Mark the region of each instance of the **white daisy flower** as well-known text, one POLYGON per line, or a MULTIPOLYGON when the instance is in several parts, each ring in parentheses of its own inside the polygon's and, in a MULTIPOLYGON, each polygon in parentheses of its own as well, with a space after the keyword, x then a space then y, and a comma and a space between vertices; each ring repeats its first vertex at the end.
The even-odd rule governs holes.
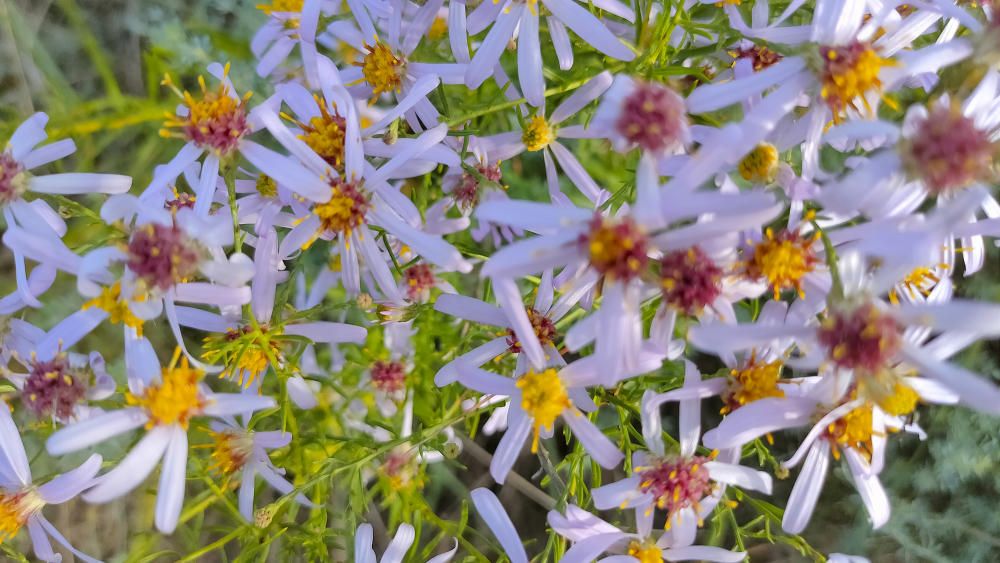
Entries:
POLYGON ((744 560, 747 553, 730 551, 719 547, 699 546, 677 540, 668 530, 657 538, 652 534, 652 530, 641 523, 637 526, 637 533, 625 531, 570 503, 566 508, 565 515, 555 510, 548 513, 548 521, 553 530, 573 542, 572 546, 564 555, 562 560, 574 563, 588 563, 599 558, 605 553, 616 554, 602 560, 609 560, 634 563, 646 563, 652 561, 676 561, 695 560, 725 563, 736 563, 744 560))
POLYGON ((174 531, 183 505, 188 449, 188 426, 193 417, 236 415, 274 407, 272 398, 248 394, 213 393, 200 382, 205 372, 190 366, 178 347, 169 365, 161 369, 155 356, 134 367, 130 379, 130 391, 126 397, 129 407, 93 416, 52 433, 45 444, 50 455, 63 455, 86 448, 142 426, 146 427, 147 433, 114 468, 100 477, 84 496, 88 502, 103 503, 125 495, 143 482, 162 458, 163 466, 159 482, 155 515, 156 529, 168 534, 174 531))
POLYGON ((55 541, 71 552, 74 556, 87 563, 101 563, 95 559, 75 549, 42 513, 43 508, 50 504, 62 504, 74 498, 94 483, 94 478, 101 466, 102 458, 95 453, 77 468, 57 476, 42 485, 34 485, 27 457, 19 433, 8 408, 0 408, 0 511, 0 541, 12 539, 22 528, 27 527, 36 558, 47 563, 59 563, 63 557, 52 549, 51 540, 55 541))

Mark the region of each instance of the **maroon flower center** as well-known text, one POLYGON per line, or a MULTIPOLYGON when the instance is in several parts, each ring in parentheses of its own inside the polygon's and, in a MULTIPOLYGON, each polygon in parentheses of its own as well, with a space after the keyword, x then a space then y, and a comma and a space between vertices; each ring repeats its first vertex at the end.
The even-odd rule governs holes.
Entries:
POLYGON ((840 367, 869 373, 874 373, 889 365, 901 348, 902 342, 900 327, 894 319, 869 302, 848 310, 835 311, 823 321, 818 332, 818 338, 821 344, 827 348, 829 359, 840 367))
POLYGON ((918 126, 917 132, 907 146, 907 163, 912 171, 921 178, 929 190, 937 195, 965 187, 978 180, 985 180, 990 177, 995 149, 986 132, 976 127, 975 122, 955 108, 939 106, 930 111, 928 116, 918 126))
POLYGON ((596 213, 591 223, 589 233, 581 236, 581 241, 588 253, 591 266, 604 276, 626 282, 638 277, 648 264, 648 238, 644 231, 628 217, 615 222, 607 221, 596 213))
POLYGON ((186 193, 177 193, 174 198, 165 202, 165 208, 166 208, 172 211, 176 211, 182 209, 194 209, 196 199, 194 195, 186 193))
POLYGON ((72 417, 74 407, 83 399, 86 392, 86 384, 81 373, 72 370, 65 355, 59 355, 51 360, 42 362, 33 362, 22 392, 22 400, 25 406, 39 417, 54 416, 61 420, 67 420, 72 417))
POLYGON ((26 189, 26 183, 25 178, 22 174, 24 170, 23 166, 16 160, 12 156, 9 151, 0 152, 0 206, 5 206, 16 200, 23 194, 26 189))
POLYGON ((394 361, 376 361, 372 366, 370 370, 370 376, 374 387, 378 390, 385 393, 396 393, 405 389, 406 379, 406 371, 402 363, 394 361))
POLYGON ((704 465, 709 459, 700 455, 689 458, 679 458, 655 460, 653 464, 647 467, 638 468, 640 480, 640 490, 653 496, 657 508, 668 512, 670 516, 685 508, 696 507, 703 498, 711 493, 713 487, 708 471, 704 465))
POLYGON ((676 309, 688 315, 698 313, 715 300, 721 292, 722 270, 700 247, 696 246, 685 250, 679 250, 666 254, 661 261, 661 290, 664 301, 676 309))
MULTIPOLYGON (((469 210, 474 208, 478 205, 480 198, 481 179, 476 175, 469 172, 464 172, 457 186, 453 191, 453 196, 460 207, 464 210, 469 210)), ((499 165, 485 165, 481 164, 476 166, 476 170, 482 177, 491 182, 499 184, 502 179, 502 175, 499 165)))
MULTIPOLYGON (((558 337, 558 333, 554 323, 549 317, 532 308, 527 308, 527 314, 533 330, 536 336, 543 347, 553 345, 555 341, 558 337)), ((519 353, 521 350, 521 345, 516 335, 512 329, 508 330, 507 342, 512 353, 519 353)))
POLYGON ((754 45, 746 48, 738 48, 732 52, 733 56, 738 59, 751 59, 754 71, 760 71, 782 60, 783 56, 765 46, 759 45, 754 45))
POLYGON ((404 277, 407 295, 411 301, 418 301, 426 298, 429 292, 436 282, 432 269, 429 265, 421 263, 413 265, 404 272, 404 277))
POLYGON ((630 142, 648 151, 662 151, 680 142, 687 126, 685 107, 683 100, 672 90, 664 85, 639 82, 636 87, 624 100, 616 126, 618 132, 630 142))
POLYGON ((149 288, 154 288, 164 291, 194 276, 201 258, 200 248, 192 241, 175 225, 168 226, 150 223, 139 228, 132 236, 127 249, 127 267, 149 288))

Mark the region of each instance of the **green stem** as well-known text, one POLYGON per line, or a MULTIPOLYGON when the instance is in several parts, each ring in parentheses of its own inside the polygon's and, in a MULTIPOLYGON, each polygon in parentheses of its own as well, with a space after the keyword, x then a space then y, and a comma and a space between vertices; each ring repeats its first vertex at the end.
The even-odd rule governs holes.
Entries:
POLYGON ((243 237, 238 218, 238 207, 236 199, 235 177, 237 166, 231 162, 224 165, 224 179, 227 189, 228 195, 234 234, 234 246, 235 252, 240 253, 242 252, 243 237))
POLYGON ((838 266, 837 254, 832 242, 827 235, 814 219, 811 223, 821 238, 824 247, 826 263, 830 272, 832 282, 831 295, 836 300, 843 300, 845 294, 843 285, 838 266))

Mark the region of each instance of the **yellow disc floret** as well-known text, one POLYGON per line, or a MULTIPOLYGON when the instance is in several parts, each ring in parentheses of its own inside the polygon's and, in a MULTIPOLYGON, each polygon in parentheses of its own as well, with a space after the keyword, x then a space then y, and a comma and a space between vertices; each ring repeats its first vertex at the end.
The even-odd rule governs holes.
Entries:
POLYGON ((390 47, 378 39, 375 44, 365 46, 367 52, 362 60, 354 64, 361 67, 363 78, 360 82, 365 82, 372 88, 373 92, 370 103, 374 103, 384 92, 400 92, 405 71, 405 60, 395 55, 390 47))
POLYGON ((138 336, 142 336, 143 321, 133 314, 129 306, 128 301, 121 298, 121 283, 116 281, 113 285, 103 288, 99 296, 84 303, 81 309, 100 308, 109 314, 108 320, 114 324, 124 324, 135 329, 138 336))
POLYGON ((556 419, 567 409, 572 407, 567 391, 556 370, 551 368, 540 372, 530 371, 521 377, 516 383, 517 388, 522 392, 521 407, 533 418, 534 432, 531 449, 533 453, 537 452, 540 431, 543 427, 548 430, 552 429, 556 419))
POLYGON ((253 440, 251 435, 246 432, 231 430, 210 433, 213 439, 211 456, 214 464, 209 468, 225 475, 231 474, 241 469, 250 458, 253 448, 253 440))
POLYGON ((755 354, 752 354, 750 359, 742 369, 733 369, 730 373, 731 382, 724 396, 726 403, 722 410, 723 415, 747 404, 767 397, 784 397, 786 393, 778 386, 783 365, 780 361, 765 363, 757 361, 755 354))
POLYGON ((177 136, 193 143, 200 148, 210 150, 222 156, 227 155, 236 148, 241 138, 250 132, 246 104, 253 93, 247 92, 243 98, 234 97, 231 93, 228 81, 229 64, 224 68, 224 76, 215 90, 208 90, 204 77, 199 76, 198 81, 201 92, 200 98, 196 98, 188 91, 181 92, 173 83, 169 75, 164 78, 162 84, 171 88, 181 97, 187 109, 187 115, 168 115, 160 134, 165 137, 177 136), (180 129, 180 133, 174 133, 170 129, 180 129))
POLYGON ((0 491, 0 543, 12 539, 27 522, 28 518, 41 509, 46 504, 34 490, 29 488, 18 491, 0 491))
MULTIPOLYGON (((873 408, 869 403, 853 409, 841 418, 827 426, 827 433, 833 445, 844 447, 850 447, 867 457, 870 458, 872 449, 873 421, 873 408)), ((835 447, 834 452, 838 456, 839 452, 835 447)))
POLYGON ((538 151, 543 149, 555 140, 555 129, 548 123, 543 115, 537 114, 530 118, 523 129, 522 140, 525 146, 528 151, 538 151))
POLYGON ((627 554, 635 559, 640 563, 660 563, 664 562, 661 548, 651 541, 642 542, 635 540, 629 543, 627 554))
POLYGON ((871 109, 865 95, 872 91, 881 92, 882 85, 879 75, 883 67, 896 65, 895 61, 883 58, 868 44, 855 41, 848 45, 836 47, 824 46, 819 48, 822 66, 820 94, 833 112, 835 122, 840 122, 847 107, 858 109, 855 103, 859 98, 870 114, 871 109))
POLYGON ((280 13, 301 12, 303 8, 304 0, 271 0, 270 4, 260 4, 256 5, 257 9, 269 15, 273 13, 280 13))
POLYGON ((796 231, 785 230, 777 234, 769 227, 765 232, 765 238, 754 245, 751 258, 744 263, 744 273, 752 279, 765 279, 773 291, 774 299, 779 299, 781 291, 785 289, 795 289, 800 297, 804 296, 803 283, 804 277, 814 270, 819 261, 813 249, 815 237, 804 237, 796 231))
POLYGON ((141 395, 126 394, 127 404, 143 407, 149 418, 145 428, 149 429, 161 425, 178 425, 186 429, 192 417, 199 414, 204 404, 199 388, 199 383, 204 375, 202 370, 190 367, 186 357, 181 358, 180 349, 176 350, 169 366, 161 370, 161 381, 148 386, 141 395))
POLYGON ((759 144, 739 162, 738 169, 741 176, 744 180, 756 183, 769 183, 774 180, 778 167, 778 153, 777 149, 774 145, 765 142, 759 144))

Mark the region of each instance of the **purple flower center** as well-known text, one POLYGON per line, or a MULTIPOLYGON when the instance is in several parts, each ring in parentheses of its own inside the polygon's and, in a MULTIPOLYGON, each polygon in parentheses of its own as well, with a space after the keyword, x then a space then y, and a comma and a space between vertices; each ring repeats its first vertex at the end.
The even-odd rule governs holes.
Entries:
POLYGON ((164 291, 192 277, 196 273, 201 257, 200 249, 175 225, 168 226, 152 223, 143 226, 133 234, 128 246, 127 267, 149 288, 154 288, 164 291))
POLYGON ((649 260, 647 253, 648 245, 648 238, 644 231, 628 217, 615 222, 608 221, 596 213, 590 225, 590 233, 581 237, 581 241, 588 253, 591 266, 601 274, 607 277, 626 282, 638 277, 646 267, 649 260))
POLYGON ((685 508, 697 506, 701 499, 711 493, 713 487, 708 471, 704 465, 710 459, 702 456, 695 456, 690 458, 677 458, 656 460, 653 465, 639 468, 640 490, 653 496, 658 509, 667 511, 670 517, 685 508))
POLYGON ((956 109, 939 106, 930 111, 928 116, 919 124, 917 132, 908 144, 907 161, 910 168, 919 176, 930 191, 938 195, 965 187, 978 180, 986 180, 990 176, 995 149, 986 132, 976 127, 974 121, 956 109))
POLYGON ((422 263, 413 265, 404 272, 407 295, 410 300, 415 301, 425 298, 430 290, 436 284, 436 279, 430 266, 422 263))
MULTIPOLYGON (((527 314, 533 330, 540 343, 543 347, 552 345, 558 337, 558 333, 554 323, 549 317, 532 308, 527 308, 527 314)), ((512 353, 519 353, 521 350, 521 345, 514 331, 508 330, 507 342, 512 353)))
POLYGON ((406 379, 406 371, 402 363, 394 361, 376 361, 372 366, 370 370, 370 376, 374 387, 378 390, 385 393, 396 393, 405 389, 406 379))
POLYGON ((663 85, 648 83, 638 83, 632 93, 625 98, 616 126, 618 132, 630 142, 647 151, 661 151, 680 142, 687 126, 684 101, 674 91, 663 85))
POLYGON ((26 189, 26 183, 22 174, 24 170, 23 166, 16 160, 12 156, 9 151, 5 151, 0 154, 0 206, 5 206, 18 199, 23 194, 26 189))
MULTIPOLYGON (((452 192, 459 206, 464 210, 468 210, 477 206, 480 200, 481 179, 474 174, 465 171, 462 176, 457 186, 452 192)), ((502 175, 499 165, 484 165, 480 164, 475 167, 480 175, 490 181, 499 184, 502 179, 502 175)))
POLYGON ((822 323, 818 332, 818 338, 821 344, 827 348, 829 357, 837 366, 848 369, 857 370, 870 374, 888 366, 901 348, 902 340, 898 323, 870 302, 847 310, 834 311, 822 323))
POLYGON ((80 373, 74 373, 65 355, 60 354, 51 360, 42 362, 33 362, 22 392, 22 400, 25 406, 39 417, 54 416, 62 421, 72 418, 74 407, 83 399, 86 392, 86 385, 80 373))
POLYGON ((676 309, 688 315, 698 313, 715 300, 721 292, 722 269, 699 247, 695 246, 688 249, 675 251, 665 255, 661 261, 661 289, 664 301, 676 309))

